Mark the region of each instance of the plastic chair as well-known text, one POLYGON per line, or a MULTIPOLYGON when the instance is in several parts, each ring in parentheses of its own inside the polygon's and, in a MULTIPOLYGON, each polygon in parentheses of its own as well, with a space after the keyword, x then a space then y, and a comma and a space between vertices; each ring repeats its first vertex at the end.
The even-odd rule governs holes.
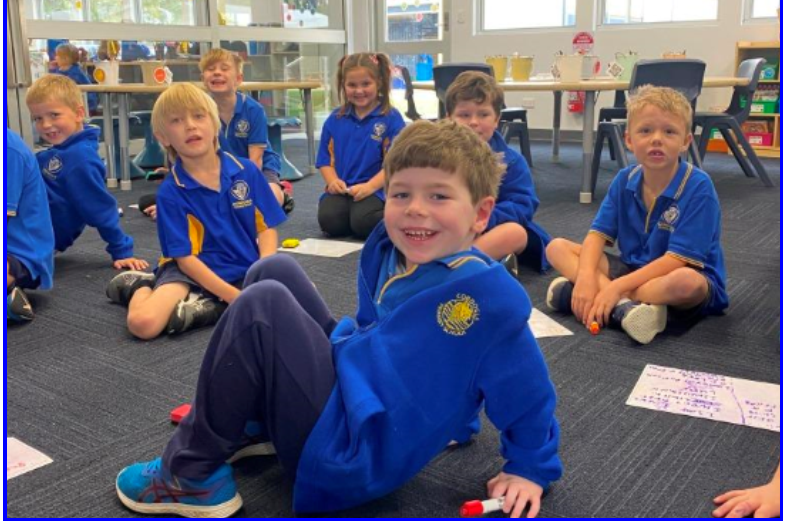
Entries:
POLYGON ((423 118, 416 109, 414 98, 414 89, 411 76, 407 67, 403 66, 395 66, 405 84, 405 98, 407 102, 407 110, 405 114, 411 121, 416 121, 423 118))
POLYGON ((761 71, 766 61, 759 58, 746 60, 741 63, 737 73, 737 77, 744 77, 750 80, 748 86, 735 87, 730 105, 724 113, 700 112, 696 113, 694 119, 694 127, 701 127, 702 131, 698 146, 700 156, 704 159, 713 127, 718 128, 740 166, 748 177, 754 177, 756 172, 766 187, 773 187, 773 183, 769 177, 754 150, 750 145, 740 125, 750 117, 752 99, 758 87, 761 71))
POLYGON ((280 179, 285 181, 298 180, 305 177, 289 160, 285 155, 283 150, 282 127, 300 127, 301 123, 300 119, 293 117, 271 117, 268 121, 268 136, 272 149, 281 157, 281 166, 280 179))
POLYGON ((439 101, 439 118, 441 119, 446 117, 445 101, 448 88, 457 77, 460 74, 467 71, 478 71, 493 76, 493 72, 490 65, 483 63, 453 63, 449 64, 435 65, 433 69, 435 90, 439 101))
POLYGON ((138 155, 136 155, 132 161, 135 165, 145 170, 155 169, 166 165, 166 153, 164 149, 155 138, 152 130, 151 119, 152 111, 136 111, 131 113, 131 117, 138 118, 145 131, 145 143, 143 148, 138 155))

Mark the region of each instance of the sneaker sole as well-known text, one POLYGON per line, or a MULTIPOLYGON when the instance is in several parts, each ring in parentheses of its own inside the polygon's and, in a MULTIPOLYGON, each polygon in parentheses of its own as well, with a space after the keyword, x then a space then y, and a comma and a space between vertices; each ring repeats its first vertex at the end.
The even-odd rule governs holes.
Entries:
POLYGON ((629 312, 623 319, 621 325, 622 329, 633 339, 637 342, 644 345, 649 344, 654 338, 658 334, 665 330, 667 323, 667 308, 664 306, 659 306, 642 304, 629 312))
POLYGON ((228 464, 232 464, 240 460, 251 457, 260 456, 275 456, 277 453, 273 444, 269 442, 261 443, 247 446, 241 449, 232 456, 227 462, 228 464))
POLYGON ((10 293, 11 301, 9 305, 7 302, 7 318, 15 322, 21 323, 34 321, 35 315, 30 302, 26 295, 18 288, 14 288, 10 293))
POLYGON ((555 293, 554 288, 560 287, 566 283, 570 283, 568 279, 564 277, 558 277, 551 283, 548 289, 547 294, 546 301, 546 305, 550 310, 555 312, 559 312, 559 310, 554 303, 555 298, 554 295, 555 293))
POLYGON ((201 518, 205 519, 222 518, 227 518, 233 515, 242 508, 243 502, 239 492, 228 501, 219 505, 211 506, 199 506, 175 503, 142 503, 133 501, 123 494, 121 490, 116 486, 117 494, 123 505, 135 512, 142 514, 152 514, 157 515, 162 514, 173 515, 177 515, 188 518, 201 518))

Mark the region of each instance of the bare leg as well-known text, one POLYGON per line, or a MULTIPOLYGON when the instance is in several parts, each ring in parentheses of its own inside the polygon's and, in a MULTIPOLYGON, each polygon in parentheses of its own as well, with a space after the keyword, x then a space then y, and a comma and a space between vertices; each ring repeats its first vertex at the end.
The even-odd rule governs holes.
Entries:
POLYGON ((182 283, 165 284, 155 290, 145 287, 139 289, 134 295, 130 303, 127 323, 129 331, 135 336, 144 340, 151 340, 162 333, 178 303, 188 297, 189 291, 189 286, 182 283))
POLYGON ((484 234, 476 240, 475 246, 494 260, 499 260, 510 254, 519 254, 525 250, 528 242, 528 235, 526 229, 520 225, 515 223, 505 223, 494 228, 484 234))
POLYGON ((282 206, 284 201, 284 195, 283 191, 278 183, 270 183, 269 186, 279 205, 282 206))
POLYGON ((10 265, 7 260, 7 293, 15 283, 15 279, 12 275, 10 269, 10 265))
MULTIPOLYGON (((546 250, 546 256, 551 265, 563 276, 575 284, 578 276, 579 262, 582 246, 569 240, 558 238, 549 243, 546 250)), ((610 282, 609 276, 610 269, 608 259, 604 254, 600 260, 597 275, 599 289, 604 289, 610 282)))
POLYGON ((707 279, 697 271, 688 267, 678 269, 665 276, 651 280, 633 292, 631 299, 648 304, 667 305, 682 309, 688 309, 700 305, 705 299, 709 291, 709 285, 707 279))

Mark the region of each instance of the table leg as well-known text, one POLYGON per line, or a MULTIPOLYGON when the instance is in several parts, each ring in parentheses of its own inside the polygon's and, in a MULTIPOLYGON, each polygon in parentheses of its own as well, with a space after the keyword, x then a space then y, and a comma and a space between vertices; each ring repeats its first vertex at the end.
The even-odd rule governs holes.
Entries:
POLYGON ((130 166, 130 153, 129 149, 130 143, 128 117, 129 119, 128 108, 128 95, 124 93, 118 94, 119 137, 121 185, 121 190, 128 191, 132 189, 130 166))
POLYGON ((554 91, 554 104, 553 125, 552 148, 552 161, 558 161, 560 153, 560 140, 561 122, 562 100, 562 91, 554 91))
POLYGON ((305 123, 307 139, 308 169, 308 174, 312 174, 316 173, 315 162, 315 150, 314 121, 312 97, 311 89, 303 89, 303 95, 305 114, 305 123))
POLYGON ((580 197, 580 203, 587 204, 592 203, 593 196, 592 191, 592 160, 594 145, 594 127, 595 105, 595 91, 586 91, 584 106, 583 139, 582 177, 580 197))
POLYGON ((115 164, 114 134, 112 112, 111 97, 111 93, 102 93, 103 115, 103 137, 105 144, 105 148, 107 176, 107 187, 113 189, 118 187, 118 180, 117 167, 115 164))

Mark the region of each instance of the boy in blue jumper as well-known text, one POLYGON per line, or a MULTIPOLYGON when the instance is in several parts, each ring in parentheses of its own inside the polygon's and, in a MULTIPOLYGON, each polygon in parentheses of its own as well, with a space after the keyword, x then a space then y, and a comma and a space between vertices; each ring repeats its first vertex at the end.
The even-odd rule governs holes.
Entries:
POLYGON ((7 319, 15 321, 33 321, 34 315, 32 307, 23 289, 38 289, 47 290, 52 288, 54 240, 46 193, 46 189, 34 156, 18 135, 10 129, 6 129, 6 206, 7 212, 6 233, 7 285, 7 319))
POLYGON ((504 105, 504 93, 493 77, 478 71, 468 71, 459 75, 450 86, 446 94, 446 108, 449 118, 472 129, 497 153, 503 155, 503 161, 506 166, 495 207, 485 232, 477 239, 475 246, 492 258, 500 260, 512 255, 508 260, 516 275, 518 258, 538 271, 546 271, 549 267, 544 252, 551 239, 547 232, 533 220, 539 204, 529 166, 522 155, 508 146, 502 136, 497 130, 504 105))
POLYGON ((553 282, 548 290, 547 304, 551 309, 572 314, 589 329, 594 324, 619 326, 638 343, 646 344, 666 328, 668 311, 684 319, 696 319, 708 314, 721 315, 729 303, 726 288, 726 273, 721 243, 721 215, 719 202, 710 176, 680 158, 692 141, 692 109, 684 96, 672 89, 646 86, 629 100, 626 142, 640 164, 623 169, 614 180, 582 245, 562 239, 555 239, 547 250, 548 260, 563 275, 553 282), (604 246, 612 246, 617 242, 621 256, 604 253, 604 246))
POLYGON ((132 271, 118 275, 108 285, 107 294, 111 301, 129 306, 128 330, 139 339, 151 339, 166 331, 173 334, 215 323, 228 305, 240 295, 239 285, 252 265, 261 258, 275 254, 278 243, 275 227, 287 219, 255 164, 247 159, 236 157, 218 148, 219 119, 216 104, 203 90, 190 84, 178 84, 167 89, 156 102, 151 119, 155 136, 175 161, 169 175, 162 183, 158 193, 157 226, 163 257, 155 274, 132 271))
POLYGON ((107 245, 106 251, 111 255, 115 269, 143 269, 149 266, 146 262, 133 257, 133 239, 124 233, 120 227, 117 202, 105 187, 105 167, 98 153, 98 141, 100 130, 92 126, 84 127, 85 110, 81 93, 74 82, 65 76, 48 75, 36 81, 29 90, 25 99, 40 137, 53 146, 36 155, 47 189, 50 211, 55 238, 55 251, 63 252, 70 248, 87 226, 95 227, 107 245))
POLYGON ((221 320, 207 350, 192 411, 181 424, 160 459, 128 467, 119 474, 115 488, 123 504, 139 513, 171 513, 194 517, 229 517, 243 505, 227 461, 237 452, 248 457, 246 444, 271 442, 287 475, 294 481, 294 511, 307 513, 341 510, 384 496, 411 479, 475 418, 482 405, 500 432, 505 465, 488 484, 489 497, 505 497, 504 510, 513 517, 537 515, 543 490, 562 475, 558 451, 559 431, 554 415, 556 397, 543 357, 527 323, 532 308, 524 289, 510 277, 504 267, 472 247, 475 240, 486 228, 503 168, 489 148, 472 132, 456 123, 420 121, 403 130, 385 160, 387 198, 384 221, 371 233, 361 255, 358 281, 359 307, 355 317, 336 322, 303 270, 291 258, 281 255, 259 262, 248 273, 245 290, 221 320), (246 435, 250 420, 262 423, 253 442, 246 435))
MULTIPOLYGON (((68 43, 64 43, 57 46, 55 54, 55 63, 58 66, 49 72, 66 76, 72 80, 78 85, 89 85, 92 83, 86 74, 82 69, 79 62, 79 50, 72 44, 68 43)), ((98 93, 88 93, 88 108, 90 112, 94 112, 97 108, 98 104, 98 93)))

